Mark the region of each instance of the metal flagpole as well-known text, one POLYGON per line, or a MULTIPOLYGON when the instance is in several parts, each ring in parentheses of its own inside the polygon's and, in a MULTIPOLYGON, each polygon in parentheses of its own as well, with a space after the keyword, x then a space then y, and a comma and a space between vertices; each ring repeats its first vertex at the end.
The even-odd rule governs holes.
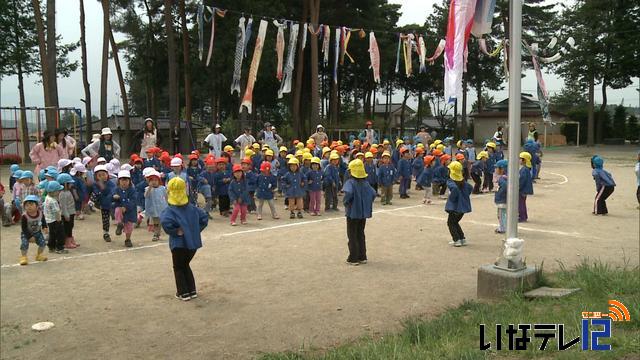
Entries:
POLYGON ((521 52, 522 44, 521 40, 522 26, 522 0, 510 0, 509 31, 509 106, 508 110, 509 132, 508 175, 507 210, 507 223, 505 249, 502 256, 496 264, 497 267, 513 271, 521 270, 526 267, 522 260, 522 240, 518 239, 518 211, 519 189, 519 154, 521 139, 521 52))

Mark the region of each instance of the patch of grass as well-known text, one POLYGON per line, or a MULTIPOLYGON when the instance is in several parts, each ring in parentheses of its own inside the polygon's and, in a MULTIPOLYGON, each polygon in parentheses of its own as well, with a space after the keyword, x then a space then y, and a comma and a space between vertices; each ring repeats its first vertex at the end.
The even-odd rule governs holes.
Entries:
POLYGON ((568 269, 561 264, 560 271, 545 276, 545 285, 554 287, 581 288, 581 292, 559 299, 544 299, 528 300, 517 294, 513 294, 501 302, 491 303, 468 301, 432 319, 417 317, 406 319, 400 332, 376 338, 366 337, 339 347, 322 351, 304 351, 262 355, 262 360, 286 360, 321 359, 325 360, 360 359, 364 360, 387 359, 488 359, 521 358, 588 359, 640 358, 640 269, 626 262, 621 266, 613 266, 597 261, 585 260, 573 269, 568 269), (557 339, 551 339, 545 351, 539 351, 541 339, 532 337, 527 351, 508 351, 508 337, 503 333, 508 324, 565 323, 565 343, 581 335, 581 311, 608 311, 608 299, 620 300, 630 310, 631 322, 613 322, 612 327, 612 337, 600 342, 612 344, 612 351, 581 351, 579 343, 567 351, 557 352, 557 339), (479 324, 485 324, 487 340, 495 343, 495 324, 503 324, 502 350, 479 351, 479 324))

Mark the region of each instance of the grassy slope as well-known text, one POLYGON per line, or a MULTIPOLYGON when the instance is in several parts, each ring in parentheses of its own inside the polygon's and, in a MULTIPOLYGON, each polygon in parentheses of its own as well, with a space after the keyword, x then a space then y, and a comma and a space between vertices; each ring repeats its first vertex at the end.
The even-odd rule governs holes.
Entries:
MULTIPOLYGON (((640 359, 640 277, 639 268, 630 266, 614 267, 597 262, 585 262, 572 270, 564 269, 544 279, 545 285, 557 287, 582 288, 580 292, 561 299, 527 300, 515 294, 503 302, 495 303, 484 303, 469 301, 433 319, 412 318, 404 321, 402 331, 375 339, 365 338, 329 350, 315 350, 263 355, 262 360, 325 359, 440 359, 527 358, 582 359, 602 358, 609 359, 640 359), (604 342, 612 345, 612 351, 581 351, 579 343, 567 351, 558 352, 556 339, 550 340, 546 351, 538 351, 541 339, 533 338, 528 350, 523 352, 509 351, 479 351, 479 324, 486 324, 488 341, 495 341, 492 331, 497 323, 503 324, 503 332, 507 324, 542 323, 565 323, 565 342, 581 335, 581 311, 596 311, 607 312, 609 299, 617 299, 626 305, 631 315, 631 322, 614 322, 612 326, 612 337, 604 342)), ((507 339, 503 333, 503 350, 508 346, 507 339)))

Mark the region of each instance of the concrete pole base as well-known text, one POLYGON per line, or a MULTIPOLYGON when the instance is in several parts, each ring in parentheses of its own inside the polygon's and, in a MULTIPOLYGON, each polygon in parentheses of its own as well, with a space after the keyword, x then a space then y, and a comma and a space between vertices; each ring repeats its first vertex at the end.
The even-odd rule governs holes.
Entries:
POLYGON ((537 287, 540 271, 539 269, 529 267, 516 271, 508 271, 498 268, 492 264, 483 265, 478 268, 477 289, 477 297, 480 299, 498 299, 514 291, 521 292, 537 287))

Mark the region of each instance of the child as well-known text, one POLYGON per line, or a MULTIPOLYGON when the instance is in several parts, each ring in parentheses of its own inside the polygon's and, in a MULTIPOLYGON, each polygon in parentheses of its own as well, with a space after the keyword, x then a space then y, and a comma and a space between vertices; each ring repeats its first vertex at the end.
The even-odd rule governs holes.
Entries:
POLYGON ((160 161, 156 156, 158 153, 159 148, 155 147, 149 147, 145 152, 146 157, 143 160, 143 167, 146 168, 151 167, 155 169, 156 171, 160 171, 161 167, 161 165, 160 161))
POLYGON ((366 219, 372 217, 372 208, 376 195, 375 191, 366 180, 367 176, 363 162, 357 158, 349 163, 350 178, 345 183, 343 189, 345 195, 343 201, 346 217, 349 255, 346 261, 349 265, 367 264, 365 233, 366 219))
POLYGON ((30 242, 35 242, 38 247, 35 259, 37 261, 47 261, 47 257, 43 253, 46 244, 43 232, 46 233, 48 230, 46 222, 42 213, 39 208, 39 197, 36 195, 28 195, 23 201, 22 207, 24 211, 21 218, 21 228, 22 226, 20 252, 21 250, 20 265, 27 265, 28 261, 27 254, 30 242))
POLYGON ((64 247, 68 249, 73 249, 77 247, 73 238, 73 230, 75 218, 75 199, 73 193, 72 194, 74 181, 72 177, 69 174, 63 173, 59 175, 57 180, 59 184, 64 187, 58 196, 58 200, 60 207, 65 237, 64 247))
POLYGON ((532 181, 531 168, 532 164, 531 162, 532 156, 527 152, 521 152, 519 155, 522 167, 520 168, 519 175, 519 222, 526 222, 528 218, 526 203, 527 195, 533 195, 533 185, 532 181))
POLYGON ((498 227, 495 231, 495 233, 501 234, 505 233, 506 229, 507 215, 507 207, 506 203, 507 199, 507 194, 508 180, 507 175, 508 163, 505 159, 497 161, 496 165, 496 173, 498 176, 498 189, 494 197, 494 201, 497 207, 498 227))
POLYGON ((325 212, 332 210, 334 211, 338 211, 338 192, 340 188, 340 180, 339 167, 340 157, 338 153, 331 152, 329 159, 329 163, 323 171, 322 182, 323 180, 323 188, 325 200, 325 212))
POLYGON ((303 216, 302 212, 303 208, 303 199, 305 195, 305 187, 306 183, 303 175, 300 170, 300 162, 295 158, 291 158, 288 163, 289 171, 285 176, 283 180, 285 187, 285 194, 289 201, 290 218, 292 219, 296 218, 296 210, 297 212, 297 217, 301 219, 303 216))
POLYGON ((473 188, 473 194, 478 194, 482 193, 481 189, 482 183, 482 178, 484 174, 486 166, 486 162, 488 158, 488 153, 485 151, 481 151, 477 156, 477 161, 472 164, 471 169, 471 176, 475 184, 473 188))
POLYGON ((311 160, 311 167, 307 174, 306 181, 307 179, 307 189, 309 197, 309 211, 312 216, 319 216, 320 212, 322 192, 322 173, 320 169, 320 158, 314 156, 311 160))
MULTIPOLYGON (((249 201, 250 202, 246 203, 248 212, 250 213, 254 213, 256 209, 255 200, 255 192, 257 184, 257 174, 253 172, 252 168, 253 166, 253 162, 247 158, 244 158, 241 163, 242 170, 244 174, 244 178, 246 183, 247 190, 249 194, 249 201)), ((258 169, 260 166, 258 164, 258 169)))
POLYGON ((465 213, 471 212, 471 206, 470 195, 472 191, 472 186, 464 181, 462 169, 462 164, 456 160, 448 165, 450 179, 446 182, 449 190, 449 196, 445 206, 445 210, 448 214, 447 224, 452 238, 451 245, 458 247, 467 245, 467 241, 459 223, 465 213))
POLYGON ((158 241, 160 237, 160 216, 162 212, 167 206, 167 195, 165 186, 160 184, 160 173, 152 168, 148 168, 152 170, 146 175, 148 185, 144 191, 145 213, 149 221, 149 230, 153 232, 153 236, 152 241, 158 241))
POLYGON ((180 300, 185 301, 197 298, 197 293, 194 279, 190 264, 196 252, 202 245, 200 234, 208 224, 208 218, 205 212, 189 202, 186 190, 186 182, 180 178, 174 178, 168 182, 167 199, 168 205, 162 212, 160 216, 160 222, 164 230, 169 236, 169 244, 172 255, 174 273, 177 291, 175 297, 180 300))
POLYGON ((409 195, 407 193, 410 188, 411 182, 411 155, 408 149, 403 147, 400 150, 401 157, 398 162, 398 174, 400 183, 399 190, 400 198, 403 199, 409 198, 409 195))
POLYGON ((97 165, 94 169, 94 174, 95 182, 92 191, 95 202, 101 211, 101 217, 103 232, 103 238, 105 242, 112 242, 109 234, 110 224, 110 216, 112 205, 112 198, 115 185, 109 179, 109 175, 105 165, 97 165))
POLYGON ((218 201, 219 211, 221 216, 228 217, 230 208, 230 202, 228 194, 229 183, 231 182, 232 174, 227 168, 227 157, 221 157, 216 160, 217 171, 214 176, 215 180, 215 188, 218 195, 218 201))
POLYGON ((18 177, 14 176, 16 172, 20 170, 20 168, 18 164, 12 164, 10 167, 9 187, 9 191, 13 191, 14 184, 16 183, 17 179, 17 178, 18 177))
POLYGON ((377 170, 374 157, 373 151, 377 151, 373 147, 371 152, 365 152, 365 170, 367 174, 367 180, 368 182, 376 192, 376 197, 377 195, 378 185, 377 170))
POLYGON ((262 221, 262 210, 264 202, 266 201, 270 207, 271 213, 273 219, 280 219, 276 212, 274 197, 274 191, 276 190, 277 182, 277 178, 270 172, 271 168, 271 163, 264 161, 260 167, 260 174, 257 178, 256 191, 256 195, 258 199, 257 212, 257 219, 262 221))
POLYGON ((188 179, 189 199, 191 203, 197 206, 198 192, 198 185, 200 181, 200 177, 199 177, 201 170, 198 164, 199 157, 195 154, 190 154, 188 157, 189 161, 188 166, 186 170, 186 174, 188 179))
POLYGON ((417 180, 417 181, 425 191, 424 199, 423 200, 423 204, 432 204, 431 196, 432 191, 433 171, 433 167, 432 167, 435 157, 431 155, 428 155, 423 158, 424 166, 423 170, 417 180))
POLYGON ((395 168, 391 163, 391 154, 385 150, 382 155, 381 163, 378 169, 377 174, 378 182, 381 188, 381 205, 392 205, 393 193, 393 185, 395 181, 396 176, 396 172, 395 168))
POLYGON ((131 236, 134 225, 137 221, 136 202, 136 194, 135 190, 131 185, 130 172, 122 169, 118 174, 118 187, 114 189, 113 195, 114 205, 116 208, 116 220, 118 223, 116 230, 116 235, 121 235, 123 230, 125 234, 125 247, 132 247, 131 236))
POLYGON ((205 160, 205 168, 199 175, 201 180, 200 191, 205 198, 205 212, 207 212, 209 219, 212 219, 211 212, 217 205, 217 198, 215 192, 215 183, 216 165, 215 161, 213 157, 207 157, 205 160))
POLYGON ((231 204, 233 204, 233 211, 230 218, 231 226, 236 226, 236 220, 239 212, 242 226, 247 224, 246 218, 248 209, 248 205, 251 201, 246 181, 244 172, 241 165, 233 165, 233 179, 229 186, 228 194, 231 204))
POLYGON ((19 186, 14 185, 14 203, 16 210, 20 212, 20 214, 23 212, 22 203, 26 196, 39 194, 37 187, 33 184, 33 174, 30 170, 22 171, 18 180, 19 186))
POLYGON ((591 160, 593 170, 592 175, 595 181, 597 191, 594 203, 593 214, 598 215, 607 215, 608 211, 606 203, 606 199, 613 193, 616 185, 610 173, 602 168, 604 161, 600 156, 594 155, 591 160))
POLYGON ((420 183, 417 182, 417 180, 420 176, 424 168, 424 147, 417 147, 415 151, 415 157, 412 162, 412 173, 416 182, 416 190, 424 190, 420 183))
POLYGON ((64 187, 57 182, 58 181, 52 180, 47 182, 47 195, 44 202, 43 209, 45 221, 49 230, 49 239, 48 246, 50 251, 54 251, 58 254, 65 254, 69 252, 64 248, 65 238, 64 230, 61 217, 61 209, 57 198, 59 193, 64 187))
POLYGON ((70 170, 70 174, 73 180, 74 198, 75 213, 78 220, 84 220, 84 216, 82 211, 84 202, 88 196, 88 191, 86 181, 84 175, 87 170, 85 166, 81 163, 76 163, 72 169, 70 170))
POLYGON ((495 170, 495 153, 496 143, 490 142, 486 144, 485 150, 487 153, 487 159, 485 164, 484 175, 484 179, 483 186, 482 190, 490 192, 493 191, 494 186, 493 179, 493 174, 495 170))
POLYGON ((0 211, 1 225, 5 227, 10 226, 11 222, 11 220, 7 218, 7 212, 5 208, 5 204, 3 198, 5 194, 5 190, 4 186, 1 182, 0 185, 0 211))
POLYGON ((448 165, 451 163, 451 155, 445 154, 440 157, 441 166, 437 168, 437 170, 434 175, 434 183, 436 177, 439 179, 440 183, 439 191, 439 195, 440 199, 447 199, 445 194, 448 187, 449 171, 448 165))

